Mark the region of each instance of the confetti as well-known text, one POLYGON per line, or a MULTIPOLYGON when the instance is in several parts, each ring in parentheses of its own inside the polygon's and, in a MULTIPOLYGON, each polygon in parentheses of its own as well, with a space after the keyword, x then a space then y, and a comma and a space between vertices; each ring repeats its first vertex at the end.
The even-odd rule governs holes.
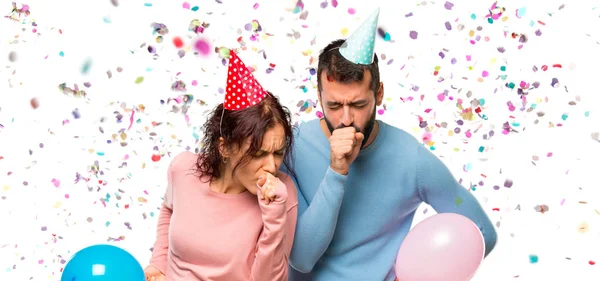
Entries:
POLYGON ((37 109, 39 106, 39 102, 37 98, 33 98, 30 100, 30 104, 33 109, 37 109))
POLYGON ((539 259, 537 255, 530 255, 529 257, 529 261, 531 264, 535 264, 538 263, 539 259))
POLYGON ((211 25, 205 22, 201 22, 197 19, 195 19, 191 21, 189 25, 188 30, 196 34, 204 33, 205 29, 209 27, 211 25))
POLYGON ((89 73, 92 63, 91 59, 87 59, 83 64, 81 69, 81 73, 85 75, 89 73))
POLYGON ((194 44, 194 49, 200 53, 201 55, 206 56, 209 54, 210 54, 211 46, 210 48, 210 43, 203 39, 198 39, 194 44))
POLYGON ((578 232, 583 234, 584 233, 588 232, 589 230, 589 226, 587 222, 582 222, 577 228, 577 230, 578 232))
POLYGON ((457 207, 461 205, 463 203, 463 199, 459 197, 458 196, 455 200, 455 204, 457 207))
POLYGON ((184 45, 184 43, 182 39, 180 38, 182 37, 174 37, 173 39, 173 43, 176 48, 182 48, 184 45))
POLYGON ((52 179, 52 181, 53 185, 57 188, 60 187, 60 180, 54 179, 52 179))
POLYGON ((343 37, 347 37, 349 32, 347 27, 343 27, 345 28, 342 28, 340 32, 341 32, 341 36, 343 37))
MULTIPOLYGON (((33 6, 17 3, 5 6, 2 49, 6 63, 0 69, 3 87, 0 104, 0 147, 12 147, 0 152, 0 201, 29 211, 7 210, 17 221, 33 221, 36 225, 31 234, 0 246, 15 258, 0 264, 7 280, 58 278, 69 257, 85 243, 109 243, 128 247, 144 259, 155 237, 141 233, 154 231, 164 193, 165 167, 179 151, 201 152, 203 118, 223 97, 222 74, 233 50, 249 61, 249 68, 289 107, 295 125, 324 116, 318 97, 317 76, 319 49, 335 38, 348 38, 368 5, 355 0, 286 1, 279 12, 268 7, 267 2, 205 1, 158 2, 146 0, 128 6, 117 0, 103 2, 109 9, 85 10, 85 29, 80 21, 45 22, 60 11, 60 5, 33 6), (105 52, 89 52, 76 46, 91 37, 109 47, 105 52), (128 25, 117 16, 129 15, 132 21, 142 20, 142 25, 128 25), (244 19, 226 21, 239 13, 244 19)), ((547 236, 557 235, 583 243, 595 243, 600 230, 593 223, 600 213, 597 203, 590 197, 597 183, 585 176, 596 166, 600 139, 595 91, 594 69, 599 43, 594 30, 577 24, 598 25, 600 8, 584 4, 576 11, 568 5, 490 1, 478 7, 447 0, 440 2, 419 1, 415 7, 380 19, 376 35, 380 73, 387 90, 382 104, 374 109, 378 119, 391 122, 414 136, 422 145, 445 161, 467 191, 478 198, 501 236, 520 244, 528 234, 524 225, 535 225, 547 236), (556 37, 572 45, 581 56, 556 44, 556 37), (518 222, 527 217, 527 224, 518 222)), ((483 280, 519 278, 544 279, 540 272, 525 270, 539 266, 539 256, 557 270, 578 262, 578 268, 596 270, 596 245, 586 245, 566 258, 557 251, 524 253, 528 259, 515 259, 515 268, 503 276, 484 268, 476 274, 483 280)), ((450 199, 457 208, 465 208, 465 198, 456 196, 450 199)), ((395 11, 385 0, 380 4, 383 11, 395 11)), ((432 213, 426 207, 420 215, 432 213)))
POLYGON ((79 111, 79 109, 76 109, 72 111, 72 115, 74 119, 78 119, 82 116, 81 115, 79 111))
POLYGON ((454 4, 447 1, 446 1, 444 5, 445 9, 449 10, 453 10, 452 9, 454 5, 454 4))
POLYGON ((535 212, 545 213, 549 211, 549 207, 546 205, 537 205, 534 209, 537 211, 535 212))
POLYGON ((410 31, 409 36, 411 39, 417 39, 418 33, 415 31, 410 31))
POLYGON ((522 8, 517 9, 515 14, 517 18, 521 18, 525 15, 526 11, 526 7, 522 7, 522 8))
POLYGON ((10 62, 16 62, 18 57, 17 58, 17 53, 15 51, 11 51, 9 54, 8 58, 10 62))
POLYGON ((445 28, 450 31, 451 29, 452 31, 452 26, 450 22, 446 21, 448 22, 445 22, 445 28))

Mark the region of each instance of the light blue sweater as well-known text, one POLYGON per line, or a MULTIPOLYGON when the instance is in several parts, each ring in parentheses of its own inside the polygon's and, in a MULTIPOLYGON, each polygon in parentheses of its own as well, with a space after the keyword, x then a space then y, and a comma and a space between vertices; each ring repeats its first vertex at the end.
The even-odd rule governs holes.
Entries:
POLYGON ((319 124, 319 120, 315 119, 300 125, 295 141, 294 150, 296 176, 294 180, 298 188, 299 210, 295 238, 290 260, 290 281, 312 280, 317 281, 391 281, 395 279, 394 266, 398 250, 411 226, 416 209, 422 202, 429 203, 438 213, 449 212, 461 214, 469 218, 478 225, 485 238, 486 256, 496 244, 497 234, 491 221, 470 191, 458 183, 447 167, 432 153, 413 137, 404 131, 380 121, 379 132, 374 142, 360 152, 346 176, 341 175, 330 169, 330 154, 329 143, 319 124))

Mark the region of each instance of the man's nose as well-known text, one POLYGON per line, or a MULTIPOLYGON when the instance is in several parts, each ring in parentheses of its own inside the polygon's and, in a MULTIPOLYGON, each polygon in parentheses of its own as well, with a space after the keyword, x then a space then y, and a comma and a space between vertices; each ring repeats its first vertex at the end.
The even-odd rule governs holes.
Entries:
POLYGON ((350 111, 350 107, 348 106, 344 106, 343 109, 342 117, 341 122, 345 127, 351 126, 353 123, 353 117, 350 111))

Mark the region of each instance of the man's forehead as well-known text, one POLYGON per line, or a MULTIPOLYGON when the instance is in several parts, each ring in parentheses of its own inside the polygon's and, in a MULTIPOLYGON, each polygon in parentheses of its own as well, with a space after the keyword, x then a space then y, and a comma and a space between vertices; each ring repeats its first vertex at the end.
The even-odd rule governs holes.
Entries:
POLYGON ((341 83, 337 81, 332 82, 321 80, 321 92, 322 98, 326 100, 333 99, 359 99, 367 97, 369 95, 373 95, 370 85, 367 80, 371 78, 364 76, 363 81, 359 82, 347 83, 341 83))
POLYGON ((373 96, 372 91, 368 88, 365 89, 361 87, 355 87, 349 86, 351 87, 340 87, 332 88, 324 87, 321 94, 324 101, 351 101, 368 99, 373 96))

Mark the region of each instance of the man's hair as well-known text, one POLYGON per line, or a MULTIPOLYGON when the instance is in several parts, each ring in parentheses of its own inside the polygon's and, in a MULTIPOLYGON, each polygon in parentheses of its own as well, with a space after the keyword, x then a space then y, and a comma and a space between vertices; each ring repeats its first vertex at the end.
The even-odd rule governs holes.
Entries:
POLYGON ((371 75, 371 79, 369 87, 375 94, 379 91, 380 79, 377 54, 374 55, 374 61, 369 65, 360 65, 352 62, 343 57, 339 51, 340 46, 345 42, 345 39, 339 39, 334 41, 333 41, 322 50, 318 59, 317 80, 319 92, 322 92, 321 76, 324 70, 327 76, 336 81, 343 84, 348 84, 363 81, 365 70, 369 71, 371 75))

